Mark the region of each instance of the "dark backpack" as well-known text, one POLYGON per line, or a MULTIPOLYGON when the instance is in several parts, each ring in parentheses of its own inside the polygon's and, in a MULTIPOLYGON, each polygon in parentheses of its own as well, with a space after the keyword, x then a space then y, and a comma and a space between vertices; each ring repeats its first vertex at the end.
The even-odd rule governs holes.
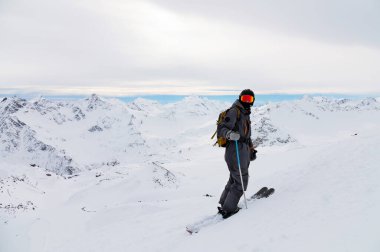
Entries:
MULTIPOLYGON (((226 117, 228 111, 234 108, 230 108, 220 113, 216 124, 217 126, 217 128, 215 132, 212 136, 211 139, 215 139, 214 138, 216 134, 217 136, 217 140, 214 144, 213 146, 219 145, 217 146, 220 147, 226 147, 227 143, 227 139, 224 137, 218 135, 217 134, 222 123, 226 117)), ((237 122, 240 118, 240 111, 237 107, 233 107, 237 110, 237 122)))

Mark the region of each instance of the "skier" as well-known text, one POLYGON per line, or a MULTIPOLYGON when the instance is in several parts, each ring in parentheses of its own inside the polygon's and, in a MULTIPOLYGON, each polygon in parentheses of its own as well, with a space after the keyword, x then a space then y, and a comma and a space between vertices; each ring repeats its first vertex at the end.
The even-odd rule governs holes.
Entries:
POLYGON ((221 196, 219 201, 220 207, 218 207, 219 213, 226 219, 240 210, 237 205, 243 193, 247 188, 249 175, 248 173, 248 169, 250 162, 256 159, 256 152, 251 139, 251 123, 250 119, 251 109, 255 100, 254 91, 247 89, 241 92, 238 98, 227 112, 227 113, 223 121, 218 129, 218 136, 224 137, 227 141, 225 153, 225 158, 230 174, 229 179, 221 196), (238 145, 243 185, 242 184, 239 169, 235 141, 238 141, 238 145))

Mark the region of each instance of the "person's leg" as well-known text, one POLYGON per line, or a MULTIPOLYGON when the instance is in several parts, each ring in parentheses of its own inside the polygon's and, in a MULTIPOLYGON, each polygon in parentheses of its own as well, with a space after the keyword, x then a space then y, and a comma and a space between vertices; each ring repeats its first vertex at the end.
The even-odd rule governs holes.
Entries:
POLYGON ((219 202, 219 203, 222 207, 228 194, 233 183, 233 179, 232 179, 231 175, 230 175, 229 179, 226 185, 224 190, 221 195, 219 202))
MULTIPOLYGON (((225 160, 227 164, 228 168, 230 172, 230 179, 233 179, 227 195, 222 206, 223 210, 227 212, 235 212, 237 208, 237 205, 240 199, 243 194, 243 185, 242 187, 237 157, 236 149, 235 145, 231 145, 227 147, 225 155, 225 160)), ((247 187, 249 175, 248 176, 249 158, 249 154, 247 145, 243 144, 239 144, 240 167, 241 169, 245 191, 247 187)))
MULTIPOLYGON (((229 191, 222 206, 223 210, 227 212, 235 212, 240 199, 243 194, 243 188, 241 184, 240 174, 231 174, 231 178, 233 179, 233 183, 231 185, 229 189, 229 191)), ((243 175, 243 179, 244 187, 246 188, 248 184, 248 174, 244 174, 246 175, 243 175)))

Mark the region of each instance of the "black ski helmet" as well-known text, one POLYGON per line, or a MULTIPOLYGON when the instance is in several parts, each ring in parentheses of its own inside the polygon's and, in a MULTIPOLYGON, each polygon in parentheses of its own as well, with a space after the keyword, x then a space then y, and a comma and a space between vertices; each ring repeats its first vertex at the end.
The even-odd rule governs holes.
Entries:
POLYGON ((249 89, 246 89, 242 91, 239 96, 239 100, 243 105, 247 105, 247 107, 249 107, 253 106, 253 104, 255 100, 255 96, 253 91, 249 89), (247 103, 242 101, 242 96, 243 96, 246 95, 253 96, 253 101, 251 103, 247 103))

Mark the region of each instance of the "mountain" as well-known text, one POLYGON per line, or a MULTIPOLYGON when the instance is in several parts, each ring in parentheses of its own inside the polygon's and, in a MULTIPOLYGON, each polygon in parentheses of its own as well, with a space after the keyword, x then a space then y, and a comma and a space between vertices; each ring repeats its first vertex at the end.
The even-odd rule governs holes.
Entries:
POLYGON ((0 123, 0 140, 2 144, 0 150, 0 155, 4 158, 12 156, 24 161, 24 163, 28 163, 32 166, 39 166, 61 174, 72 174, 76 170, 71 158, 67 156, 64 150, 60 150, 51 145, 44 143, 37 138, 37 133, 16 115, 21 111, 25 113, 27 112, 31 105, 26 102, 28 101, 15 97, 13 98, 4 98, 0 104, 0 110, 1 114, 0 123))
MULTIPOLYGON (((116 100, 102 98, 94 94, 85 99, 74 101, 52 101, 39 97, 28 101, 17 97, 4 98, 0 104, 1 116, 0 138, 2 143, 0 154, 5 158, 17 159, 24 164, 38 166, 61 175, 73 175, 85 169, 91 169, 112 163, 125 164, 143 161, 149 162, 188 158, 183 153, 194 146, 194 140, 198 138, 201 145, 215 130, 215 122, 220 112, 228 108, 230 104, 216 101, 197 96, 190 96, 178 102, 164 105, 152 100, 139 98, 127 105, 116 100), (166 152, 160 151, 162 147, 166 152)), ((318 134, 319 141, 324 133, 329 132, 324 138, 337 134, 344 121, 353 133, 359 125, 360 121, 345 121, 347 117, 345 113, 364 113, 380 110, 379 102, 372 97, 358 101, 343 99, 334 100, 322 97, 306 97, 299 101, 270 104, 254 108, 252 114, 253 142, 258 146, 279 146, 289 144, 305 144, 311 140, 316 125, 320 128, 331 127, 328 131, 324 130, 318 134), (304 132, 309 131, 306 135, 297 136, 300 129, 304 132)))
POLYGON ((253 108, 251 116, 254 142, 258 145, 258 158, 250 165, 250 179, 246 195, 251 195, 263 186, 276 187, 276 193, 269 198, 252 204, 230 219, 209 227, 192 237, 186 235, 185 226, 215 212, 219 196, 228 177, 223 148, 213 147, 210 137, 215 132, 217 116, 231 104, 192 95, 176 103, 162 104, 152 100, 138 99, 126 104, 116 100, 92 95, 85 99, 70 101, 49 100, 42 97, 26 100, 16 97, 3 98, 0 104, 0 157, 0 251, 169 251, 233 251, 237 249, 243 251, 377 251, 380 221, 378 217, 380 188, 379 157, 378 153, 380 116, 380 100, 371 98, 353 100, 306 96, 302 100, 271 103, 253 108))

